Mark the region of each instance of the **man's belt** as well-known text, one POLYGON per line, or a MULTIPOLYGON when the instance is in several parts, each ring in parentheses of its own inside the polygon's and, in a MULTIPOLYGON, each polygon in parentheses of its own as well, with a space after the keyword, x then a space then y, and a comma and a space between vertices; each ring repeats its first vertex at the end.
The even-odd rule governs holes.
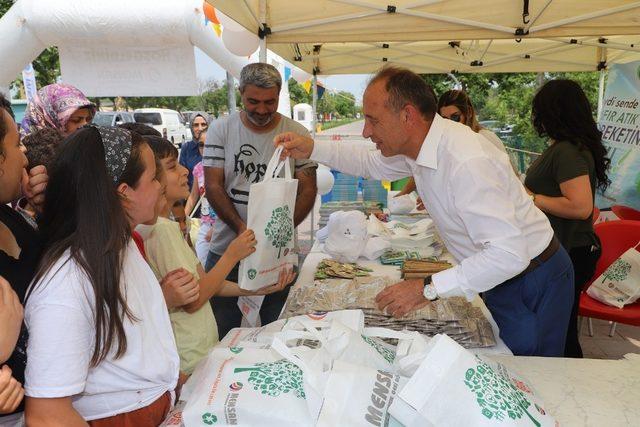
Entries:
POLYGON ((560 247, 560 243, 554 235, 550 243, 539 255, 532 259, 527 268, 512 279, 511 280, 521 277, 531 272, 548 260, 555 254, 560 247))

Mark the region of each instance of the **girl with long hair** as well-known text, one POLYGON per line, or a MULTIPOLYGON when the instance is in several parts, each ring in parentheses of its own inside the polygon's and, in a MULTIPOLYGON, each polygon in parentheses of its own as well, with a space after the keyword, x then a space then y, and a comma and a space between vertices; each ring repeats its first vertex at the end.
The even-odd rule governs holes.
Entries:
POLYGON ((33 425, 102 425, 159 425, 170 408, 172 394, 178 379, 179 360, 161 287, 131 238, 132 228, 152 218, 161 187, 156 178, 156 163, 149 145, 139 136, 124 129, 89 126, 78 130, 66 140, 50 172, 40 227, 46 249, 27 297, 25 320, 30 334, 26 378, 26 422, 33 425))

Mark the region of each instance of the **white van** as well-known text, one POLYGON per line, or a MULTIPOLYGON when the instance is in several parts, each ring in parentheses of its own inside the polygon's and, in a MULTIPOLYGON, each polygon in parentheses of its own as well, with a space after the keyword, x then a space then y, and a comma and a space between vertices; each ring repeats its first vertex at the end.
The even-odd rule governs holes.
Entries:
POLYGON ((184 143, 189 140, 188 130, 184 124, 183 119, 179 112, 170 109, 150 108, 134 109, 134 118, 137 123, 142 123, 150 126, 159 131, 165 138, 169 140, 175 145, 179 147, 184 143))

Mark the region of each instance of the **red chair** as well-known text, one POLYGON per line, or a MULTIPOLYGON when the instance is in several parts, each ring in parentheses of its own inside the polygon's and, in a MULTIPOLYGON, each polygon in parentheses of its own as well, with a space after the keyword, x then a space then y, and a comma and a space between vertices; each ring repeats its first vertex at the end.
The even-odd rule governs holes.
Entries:
MULTIPOLYGON (((640 221, 621 220, 600 223, 595 225, 594 229, 601 241, 602 247, 602 254, 597 263, 595 272, 593 277, 581 294, 579 304, 579 315, 590 318, 595 318, 612 321, 609 335, 613 336, 617 322, 636 326, 640 326, 640 301, 626 306, 621 309, 604 304, 592 298, 585 292, 588 287, 596 279, 623 253, 640 242, 640 221)), ((594 336, 591 322, 589 319, 589 335, 594 336)))
POLYGON ((615 205, 611 207, 612 212, 619 218, 622 220, 627 220, 640 221, 640 211, 634 209, 626 206, 619 205, 615 205))
POLYGON ((597 221, 600 215, 600 210, 596 207, 594 206, 593 210, 592 219, 593 225, 597 221))

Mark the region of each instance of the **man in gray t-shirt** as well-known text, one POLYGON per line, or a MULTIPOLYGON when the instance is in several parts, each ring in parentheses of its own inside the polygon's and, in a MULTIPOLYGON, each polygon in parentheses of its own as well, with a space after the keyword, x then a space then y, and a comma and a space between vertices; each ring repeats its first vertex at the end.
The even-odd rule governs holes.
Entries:
MULTIPOLYGON (((248 65, 241 71, 240 90, 244 111, 214 121, 209 127, 203 157, 207 198, 217 215, 211 240, 210 252, 205 267, 207 271, 215 265, 232 240, 246 228, 248 198, 250 185, 262 181, 267 165, 275 150, 273 140, 276 135, 289 131, 309 135, 304 127, 291 119, 277 113, 279 94, 282 83, 280 73, 270 64, 258 63, 248 65)), ((306 217, 312 208, 316 197, 316 163, 308 160, 296 160, 292 170, 294 177, 298 179, 298 188, 293 222, 297 226, 306 217)), ((211 301, 221 339, 231 328, 240 326, 242 316, 235 297, 213 297, 211 301)), ((262 324, 276 320, 288 293, 288 289, 265 297, 260 313, 262 324)), ((237 282, 237 265, 227 278, 228 280, 237 282)))

